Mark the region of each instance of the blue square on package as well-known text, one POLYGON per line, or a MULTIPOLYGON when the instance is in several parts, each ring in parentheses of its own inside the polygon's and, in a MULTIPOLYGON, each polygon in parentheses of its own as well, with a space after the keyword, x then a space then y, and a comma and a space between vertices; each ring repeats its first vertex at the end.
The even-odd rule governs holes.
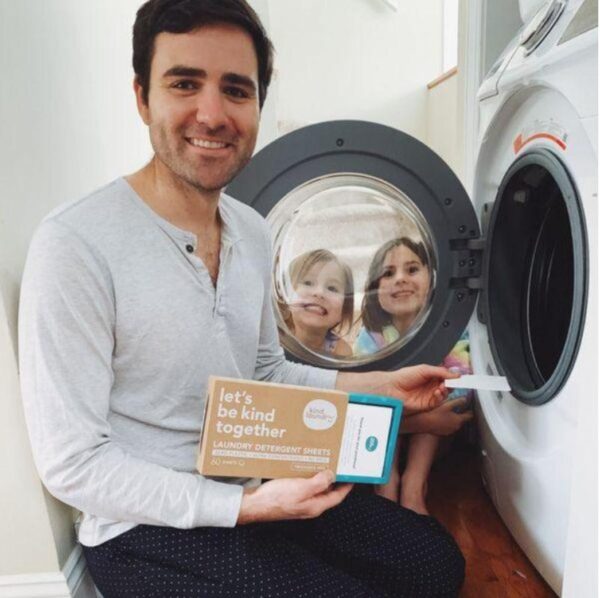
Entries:
POLYGON ((350 393, 336 476, 336 482, 384 484, 389 481, 402 413, 402 401, 380 396, 350 393))

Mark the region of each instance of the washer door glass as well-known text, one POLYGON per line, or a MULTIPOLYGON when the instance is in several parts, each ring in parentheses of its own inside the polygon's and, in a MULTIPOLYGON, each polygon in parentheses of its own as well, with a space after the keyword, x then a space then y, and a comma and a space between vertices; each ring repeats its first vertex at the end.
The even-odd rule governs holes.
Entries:
POLYGON ((414 337, 427 318, 435 288, 437 261, 430 231, 422 213, 408 196, 385 181, 359 173, 338 173, 309 181, 290 191, 267 216, 274 238, 274 302, 282 344, 294 356, 308 362, 346 365, 370 363, 396 351, 414 337))
POLYGON ((482 247, 476 214, 462 185, 447 164, 421 142, 400 131, 379 124, 356 121, 332 121, 309 126, 283 136, 262 149, 227 188, 227 194, 253 207, 268 220, 274 243, 273 282, 273 305, 283 347, 289 359, 322 367, 358 371, 387 370, 418 363, 440 364, 461 336, 475 305, 481 277, 482 247))

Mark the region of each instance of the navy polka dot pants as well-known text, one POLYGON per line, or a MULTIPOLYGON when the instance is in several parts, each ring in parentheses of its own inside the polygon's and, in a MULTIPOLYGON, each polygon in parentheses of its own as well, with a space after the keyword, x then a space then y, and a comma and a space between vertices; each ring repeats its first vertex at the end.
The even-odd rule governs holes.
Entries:
POLYGON ((280 597, 290 595, 295 598, 356 597, 448 597, 457 595, 464 576, 464 560, 453 539, 435 519, 414 513, 374 494, 354 490, 341 505, 312 520, 265 523, 229 528, 199 528, 188 530, 141 525, 99 546, 83 548, 91 575, 104 598, 134 597, 144 598, 191 597, 280 597))

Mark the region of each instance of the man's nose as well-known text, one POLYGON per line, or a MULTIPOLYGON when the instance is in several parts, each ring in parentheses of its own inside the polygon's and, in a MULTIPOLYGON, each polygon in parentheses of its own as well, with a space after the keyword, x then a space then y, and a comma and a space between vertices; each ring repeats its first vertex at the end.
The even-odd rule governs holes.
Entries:
POLYGON ((206 86, 199 96, 196 115, 196 119, 199 123, 204 125, 211 130, 215 130, 224 125, 227 121, 227 116, 225 103, 225 99, 218 88, 217 89, 206 86))

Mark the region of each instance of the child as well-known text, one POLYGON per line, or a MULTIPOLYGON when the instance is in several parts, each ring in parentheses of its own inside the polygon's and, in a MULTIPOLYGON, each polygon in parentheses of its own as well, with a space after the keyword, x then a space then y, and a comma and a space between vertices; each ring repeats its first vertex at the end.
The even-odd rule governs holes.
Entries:
MULTIPOLYGON (((406 236, 386 242, 376 253, 369 267, 362 308, 362 326, 355 344, 355 354, 362 355, 372 354, 410 333, 413 325, 426 308, 430 294, 432 274, 427 253, 422 243, 413 241, 406 236)), ((428 514, 425 502, 428 476, 439 444, 439 435, 425 433, 415 433, 410 438, 405 469, 401 479, 399 472, 399 450, 395 456, 394 469, 389 483, 376 489, 377 493, 421 514, 428 514)), ((470 363, 468 341, 464 333, 462 338, 443 362, 443 366, 463 374, 470 373, 470 363)), ((454 399, 466 395, 467 391, 456 389, 449 398, 454 399)))
POLYGON ((368 271, 362 308, 362 327, 357 338, 355 346, 355 355, 370 355, 405 336, 427 303, 431 285, 431 274, 428 257, 423 244, 415 242, 406 236, 388 242, 379 248, 372 260, 368 271))
POLYGON ((344 329, 350 330, 354 315, 354 289, 352 273, 349 267, 343 263, 330 251, 323 249, 318 249, 303 254, 295 258, 290 265, 289 274, 294 292, 290 302, 279 306, 288 328, 304 346, 314 351, 341 357, 348 357, 353 354, 350 345, 340 337, 344 329))

